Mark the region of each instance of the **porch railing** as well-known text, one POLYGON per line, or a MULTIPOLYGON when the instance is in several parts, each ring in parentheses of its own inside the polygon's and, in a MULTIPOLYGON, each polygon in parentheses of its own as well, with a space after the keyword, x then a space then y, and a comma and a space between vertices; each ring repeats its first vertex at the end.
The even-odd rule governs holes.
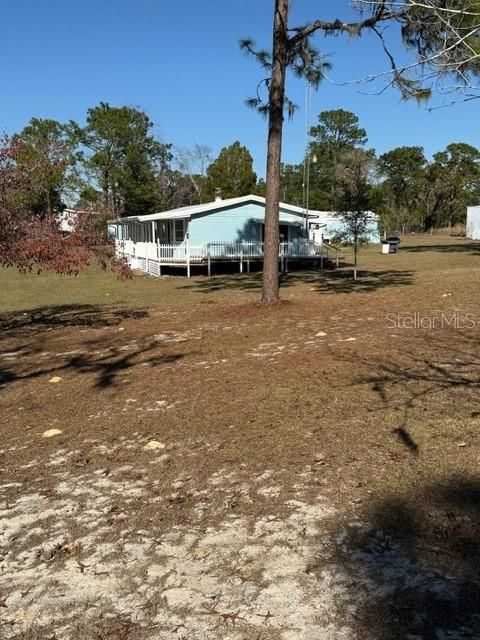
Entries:
MULTIPOLYGON (((115 240, 117 254, 138 260, 155 260, 161 263, 195 263, 221 259, 250 260, 263 259, 264 247, 264 242, 213 242, 200 245, 192 244, 188 241, 168 244, 148 242, 136 242, 129 240, 115 240)), ((297 240, 299 241, 279 243, 279 259, 310 257, 319 257, 322 261, 333 253, 338 263, 338 249, 332 245, 324 244, 318 245, 310 241, 297 240)))

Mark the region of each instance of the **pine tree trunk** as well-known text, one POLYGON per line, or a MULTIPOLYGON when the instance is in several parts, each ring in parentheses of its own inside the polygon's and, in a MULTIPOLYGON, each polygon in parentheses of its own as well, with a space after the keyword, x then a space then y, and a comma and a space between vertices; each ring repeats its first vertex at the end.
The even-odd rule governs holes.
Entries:
POLYGON ((271 79, 269 99, 269 119, 266 178, 265 228, 264 241, 264 260, 262 302, 266 304, 272 304, 279 301, 279 271, 278 267, 279 233, 280 168, 285 88, 285 78, 287 62, 287 31, 289 0, 276 0, 275 5, 271 79))

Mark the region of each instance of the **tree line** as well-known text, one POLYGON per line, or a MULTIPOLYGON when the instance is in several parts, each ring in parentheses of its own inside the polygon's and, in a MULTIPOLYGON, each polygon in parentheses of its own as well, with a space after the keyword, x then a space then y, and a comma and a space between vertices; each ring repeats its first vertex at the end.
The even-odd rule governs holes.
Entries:
POLYGON ((73 121, 63 123, 49 119, 34 118, 8 141, 17 149, 11 168, 30 177, 24 193, 16 193, 22 201, 25 215, 40 218, 59 213, 66 207, 103 211, 111 217, 147 214, 182 206, 197 204, 214 199, 216 191, 221 191, 224 198, 255 191, 257 181, 250 152, 237 141, 222 150, 216 159, 211 159, 211 150, 207 145, 195 144, 189 149, 174 149, 172 144, 159 140, 153 133, 153 122, 144 111, 128 106, 116 107, 103 102, 88 110, 84 127, 73 121))
MULTIPOLYGON (((18 150, 14 160, 18 171, 29 176, 23 192, 17 186, 15 198, 27 217, 38 218, 59 213, 65 206, 103 211, 112 217, 143 214, 211 201, 217 195, 227 198, 265 192, 265 183, 255 175, 251 152, 238 141, 222 149, 216 158, 212 160, 210 147, 196 143, 190 148, 174 149, 173 145, 160 140, 153 134, 153 123, 144 111, 131 107, 114 107, 104 102, 88 110, 84 127, 73 121, 64 124, 50 119, 32 118, 28 125, 11 138, 18 150)), ((466 206, 480 201, 480 151, 467 143, 452 143, 428 160, 421 145, 399 147, 380 155, 368 146, 368 137, 356 114, 342 109, 322 111, 309 132, 309 141, 304 158, 298 164, 281 164, 280 193, 283 201, 310 209, 334 211, 355 208, 356 204, 352 192, 352 176, 356 167, 356 190, 361 189, 363 206, 378 213, 386 231, 420 231, 464 222, 466 206)))
POLYGON ((310 128, 308 146, 304 160, 298 164, 281 164, 280 193, 282 200, 302 206, 308 202, 309 209, 340 211, 354 207, 354 201, 345 201, 345 180, 355 167, 364 167, 357 177, 357 188, 362 186, 364 206, 378 213, 383 229, 388 232, 425 231, 435 227, 445 227, 464 223, 467 205, 480 202, 480 150, 464 142, 452 143, 428 160, 422 146, 401 146, 379 155, 374 149, 368 148, 368 137, 356 114, 341 109, 320 112, 316 126, 310 128))

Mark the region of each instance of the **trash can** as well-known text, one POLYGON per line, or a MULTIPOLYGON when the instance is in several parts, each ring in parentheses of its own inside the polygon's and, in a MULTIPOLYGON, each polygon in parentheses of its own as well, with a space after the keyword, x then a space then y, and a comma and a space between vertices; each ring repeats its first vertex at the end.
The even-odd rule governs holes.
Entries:
POLYGON ((386 240, 382 241, 382 245, 381 252, 383 254, 397 253, 399 248, 400 242, 400 238, 397 236, 389 236, 386 240))
POLYGON ((396 236, 388 236, 386 240, 388 242, 389 246, 389 253, 397 253, 399 249, 400 243, 400 237, 396 236))

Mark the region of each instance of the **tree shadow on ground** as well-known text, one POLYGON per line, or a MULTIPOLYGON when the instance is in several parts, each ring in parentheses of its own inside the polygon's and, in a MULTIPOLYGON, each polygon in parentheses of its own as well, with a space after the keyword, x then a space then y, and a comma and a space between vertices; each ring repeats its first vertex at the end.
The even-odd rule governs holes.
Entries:
POLYGON ((100 390, 114 386, 118 381, 118 377, 122 374, 141 364, 144 366, 155 367, 167 364, 173 364, 185 357, 187 353, 158 353, 159 343, 151 342, 140 347, 132 349, 126 353, 114 348, 110 349, 104 354, 85 352, 62 359, 56 364, 47 363, 43 366, 38 367, 38 361, 30 362, 21 361, 17 366, 0 365, 0 389, 17 382, 30 380, 49 375, 65 375, 71 372, 78 374, 95 374, 94 387, 100 390))
MULTIPOLYGON (((373 292, 383 288, 411 285, 414 283, 414 272, 405 270, 365 271, 360 271, 358 279, 354 281, 350 270, 342 271, 325 270, 321 271, 305 271, 291 272, 280 275, 280 285, 282 290, 298 285, 309 285, 314 292, 332 294, 338 293, 373 292)), ((186 289, 199 293, 210 294, 219 291, 260 291, 262 286, 262 273, 220 276, 193 281, 182 285, 180 289, 186 289)))
POLYGON ((120 376, 140 365, 144 368, 175 364, 189 354, 184 352, 165 353, 165 346, 154 340, 142 340, 139 345, 136 341, 125 346, 108 346, 104 339, 82 342, 69 354, 46 354, 40 359, 41 346, 36 343, 24 343, 13 351, 0 351, 0 390, 14 383, 31 380, 45 376, 66 375, 71 372, 75 374, 94 374, 94 387, 99 390, 105 389, 116 385, 120 376))
MULTIPOLYGON (((480 481, 474 472, 444 475, 443 468, 439 469, 439 480, 433 481, 422 479, 420 466, 414 485, 396 490, 385 498, 373 498, 355 522, 337 538, 335 562, 344 568, 348 584, 355 584, 352 594, 352 606, 355 610, 353 625, 363 633, 361 637, 386 640, 463 640, 480 638, 480 481)), ((356 358, 355 365, 372 369, 372 374, 360 375, 355 384, 367 384, 379 397, 379 412, 389 408, 402 408, 401 424, 392 430, 392 435, 412 454, 412 464, 421 459, 422 452, 409 427, 420 411, 433 410, 438 420, 441 402, 447 402, 450 416, 454 407, 463 407, 473 418, 480 417, 480 350, 477 332, 456 332, 452 334, 429 337, 420 349, 418 345, 402 353, 398 362, 356 358)))
POLYGON ((480 482, 477 478, 451 477, 441 482, 417 487, 414 495, 407 493, 376 501, 360 515, 361 522, 349 527, 338 540, 335 561, 341 565, 356 586, 352 594, 355 628, 365 634, 360 637, 387 640, 472 640, 480 637, 480 482))
POLYGON ((342 270, 340 271, 329 271, 321 272, 319 278, 317 274, 299 274, 293 273, 287 274, 286 281, 288 286, 293 286, 297 284, 309 284, 314 291, 324 294, 373 292, 385 288, 412 285, 414 282, 414 271, 398 270, 371 271, 359 270, 357 280, 353 279, 351 270, 342 270))
POLYGON ((35 331, 36 333, 60 327, 97 327, 114 326, 127 319, 140 319, 148 316, 148 312, 143 309, 123 309, 105 305, 98 305, 79 304, 75 305, 63 305, 47 307, 42 307, 26 311, 19 311, 0 314, 0 330, 3 336, 16 337, 19 333, 35 331))
POLYGON ((401 245, 401 253, 408 253, 436 252, 445 253, 469 253, 473 255, 480 255, 480 243, 470 242, 464 242, 461 244, 446 243, 444 244, 440 243, 434 244, 415 245, 411 246, 407 245, 401 245))
MULTIPOLYGON (((356 366, 361 365, 372 373, 359 375, 354 384, 369 385, 378 396, 381 403, 380 408, 388 407, 403 408, 404 416, 403 427, 407 424, 409 412, 423 403, 435 403, 438 408, 442 397, 473 409, 480 404, 480 344, 478 331, 456 330, 440 335, 427 335, 420 348, 418 344, 403 348, 400 356, 390 359, 374 357, 355 358, 356 366)), ((472 418, 480 415, 479 411, 471 411, 472 418)))
POLYGON ((153 342, 132 351, 126 354, 119 355, 115 350, 107 355, 95 358, 84 354, 72 357, 66 364, 65 369, 70 369, 80 374, 91 373, 96 375, 95 387, 98 389, 104 389, 112 386, 116 384, 118 376, 140 364, 147 366, 154 367, 166 364, 173 364, 183 358, 186 354, 182 353, 160 354, 157 353, 146 358, 143 356, 153 350, 158 350, 158 343, 153 342))
MULTIPOLYGON (((450 331, 442 334, 427 334, 422 342, 399 346, 398 350, 382 358, 356 355, 355 366, 363 370, 352 386, 368 385, 378 398, 377 410, 403 409, 391 434, 411 455, 410 462, 418 471, 412 475, 413 481, 377 498, 374 492, 368 503, 351 524, 336 537, 334 563, 342 568, 338 579, 345 587, 353 613, 348 621, 359 637, 371 640, 461 640, 480 638, 480 481, 475 473, 446 474, 442 465, 436 481, 425 477, 422 472, 422 448, 415 438, 417 420, 430 410, 438 421, 443 402, 450 416, 457 415, 456 407, 461 407, 473 417, 479 417, 480 385, 480 349, 477 331, 450 331)), ((439 434, 431 433, 431 439, 439 434)))

